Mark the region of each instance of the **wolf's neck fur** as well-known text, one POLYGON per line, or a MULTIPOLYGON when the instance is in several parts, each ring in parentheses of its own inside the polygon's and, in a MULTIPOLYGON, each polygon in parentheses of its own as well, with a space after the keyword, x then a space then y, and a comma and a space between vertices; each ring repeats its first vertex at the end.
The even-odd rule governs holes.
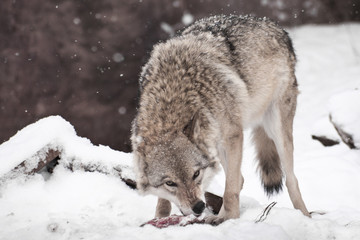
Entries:
POLYGON ((203 36, 194 36, 191 38, 184 39, 180 37, 161 44, 161 47, 155 47, 152 57, 144 68, 142 73, 143 85, 142 94, 137 119, 139 128, 137 133, 144 138, 149 137, 155 142, 175 133, 182 131, 198 111, 205 108, 211 111, 213 104, 223 102, 228 96, 224 88, 218 87, 223 84, 221 81, 221 73, 215 71, 214 64, 224 64, 225 59, 221 59, 221 55, 215 54, 216 58, 210 59, 206 56, 214 48, 212 40, 213 36, 210 33, 203 36), (189 47, 198 44, 197 48, 189 47))

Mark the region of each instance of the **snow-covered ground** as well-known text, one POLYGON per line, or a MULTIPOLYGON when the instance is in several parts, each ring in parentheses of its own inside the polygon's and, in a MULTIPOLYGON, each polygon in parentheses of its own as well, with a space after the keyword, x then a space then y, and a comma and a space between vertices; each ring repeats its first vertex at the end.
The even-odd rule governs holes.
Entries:
MULTIPOLYGON (((360 150, 351 150, 343 143, 330 147, 324 147, 317 141, 311 140, 311 135, 320 129, 330 135, 336 135, 332 125, 327 123, 328 114, 334 105, 330 100, 334 95, 360 88, 360 24, 346 24, 335 26, 304 26, 290 30, 298 58, 297 76, 301 93, 298 99, 298 107, 294 125, 295 153, 295 169, 305 203, 310 211, 319 210, 328 212, 324 215, 316 215, 311 219, 305 217, 298 211, 293 209, 286 191, 270 199, 265 196, 256 172, 252 145, 247 140, 244 156, 243 173, 246 180, 241 195, 241 218, 234 220, 230 220, 216 227, 196 224, 183 227, 174 226, 164 229, 157 229, 151 226, 138 227, 143 223, 153 218, 157 198, 150 196, 141 196, 135 191, 130 189, 117 177, 96 172, 69 171, 60 164, 51 176, 37 174, 27 178, 22 177, 0 183, 0 239, 120 239, 277 239, 360 239, 360 150), (255 219, 261 214, 266 205, 273 201, 278 201, 264 222, 255 223, 255 219)), ((66 162, 79 160, 94 163, 102 162, 105 167, 117 163, 126 166, 131 165, 131 155, 116 151, 104 146, 94 146, 86 139, 78 137, 71 125, 59 117, 50 117, 26 128, 7 142, 0 145, 0 178, 23 160, 37 153, 39 149, 46 146, 63 149, 62 161, 66 162)), ((213 193, 221 194, 224 186, 224 175, 219 173, 210 188, 213 193)), ((178 210, 174 208, 173 213, 179 214, 178 210)))

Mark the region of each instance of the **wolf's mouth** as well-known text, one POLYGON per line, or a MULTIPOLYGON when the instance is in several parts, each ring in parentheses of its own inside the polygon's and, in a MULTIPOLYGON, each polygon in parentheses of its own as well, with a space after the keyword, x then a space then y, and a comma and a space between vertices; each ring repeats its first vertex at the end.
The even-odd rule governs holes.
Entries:
POLYGON ((188 216, 183 212, 180 208, 180 212, 185 216, 188 216))

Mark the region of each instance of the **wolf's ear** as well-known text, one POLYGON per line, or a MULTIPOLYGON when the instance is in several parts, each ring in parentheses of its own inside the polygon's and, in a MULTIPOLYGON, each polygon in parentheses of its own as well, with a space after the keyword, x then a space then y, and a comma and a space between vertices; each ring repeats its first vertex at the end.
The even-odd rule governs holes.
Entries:
POLYGON ((217 143, 217 136, 220 136, 220 129, 217 125, 216 121, 209 116, 208 112, 204 111, 198 111, 191 119, 187 125, 183 129, 183 133, 192 143, 196 145, 199 150, 210 159, 214 159, 218 156, 217 143))
POLYGON ((186 126, 184 127, 183 132, 186 137, 192 142, 195 140, 197 135, 199 135, 200 131, 200 123, 199 114, 198 112, 194 114, 194 115, 190 120, 186 126))

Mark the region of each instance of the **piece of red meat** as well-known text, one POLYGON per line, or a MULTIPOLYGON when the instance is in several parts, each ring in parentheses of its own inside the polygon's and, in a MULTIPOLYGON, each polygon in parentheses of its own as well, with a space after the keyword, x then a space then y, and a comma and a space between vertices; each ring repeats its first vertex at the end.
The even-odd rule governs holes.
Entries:
POLYGON ((140 226, 151 225, 158 228, 165 228, 174 225, 185 226, 190 224, 199 223, 204 223, 204 219, 200 219, 195 217, 196 216, 186 216, 174 215, 170 215, 172 216, 161 218, 156 218, 149 221, 140 226))
MULTIPOLYGON (((199 223, 203 223, 206 221, 202 218, 197 218, 193 215, 186 216, 176 215, 170 215, 172 216, 161 218, 156 218, 149 221, 141 225, 141 226, 150 225, 154 226, 158 228, 165 228, 174 225, 185 226, 190 224, 199 223)), ((209 192, 205 192, 205 197, 207 208, 210 211, 214 214, 218 214, 222 205, 223 201, 222 197, 216 195, 209 192)))

